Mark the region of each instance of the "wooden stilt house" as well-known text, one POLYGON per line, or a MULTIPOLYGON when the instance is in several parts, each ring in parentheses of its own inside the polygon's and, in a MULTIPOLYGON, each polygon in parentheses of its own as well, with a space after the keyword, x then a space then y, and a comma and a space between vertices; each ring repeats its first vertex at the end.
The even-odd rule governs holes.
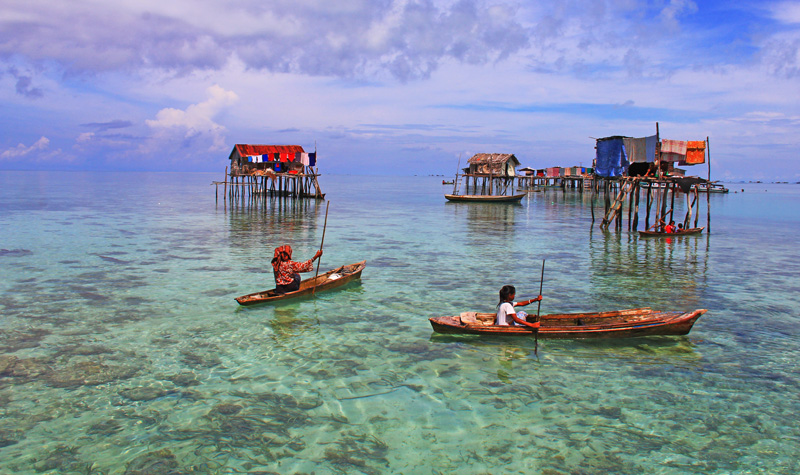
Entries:
POLYGON ((269 196, 280 196, 298 198, 325 198, 318 183, 319 172, 316 166, 317 152, 306 153, 301 145, 269 145, 235 144, 229 156, 230 164, 224 184, 230 186, 230 191, 226 191, 234 200, 240 197, 269 196))
POLYGON ((484 195, 504 195, 509 188, 513 191, 514 180, 517 175, 516 170, 520 163, 514 154, 486 153, 480 153, 475 155, 468 160, 468 167, 463 169, 461 175, 456 177, 455 189, 457 190, 460 184, 460 179, 463 178, 465 186, 465 194, 484 195))

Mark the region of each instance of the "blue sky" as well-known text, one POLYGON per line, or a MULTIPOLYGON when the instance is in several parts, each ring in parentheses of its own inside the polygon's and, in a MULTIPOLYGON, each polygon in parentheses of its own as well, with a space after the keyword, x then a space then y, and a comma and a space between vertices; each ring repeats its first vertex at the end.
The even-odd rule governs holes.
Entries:
MULTIPOLYGON (((234 0, 230 1, 74 0, 68 2, 9 0, 0 7, 0 95, 2 99, 0 169, 223 171, 234 143, 297 144, 317 150, 322 173, 428 175, 453 173, 459 160, 481 152, 515 153, 525 167, 589 165, 595 152, 592 137, 653 135, 658 121, 662 138, 685 140, 710 139, 714 180, 800 180, 800 1, 707 2, 687 0, 445 1, 400 1, 234 0)), ((705 176, 706 168, 695 166, 688 173, 705 176)))

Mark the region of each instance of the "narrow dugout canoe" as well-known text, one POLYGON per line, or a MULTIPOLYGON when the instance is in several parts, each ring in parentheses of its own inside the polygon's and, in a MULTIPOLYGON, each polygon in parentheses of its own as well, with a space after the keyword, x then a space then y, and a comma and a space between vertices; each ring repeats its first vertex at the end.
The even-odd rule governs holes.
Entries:
POLYGON ((460 195, 446 194, 445 198, 450 201, 457 202, 519 202, 527 193, 520 193, 522 194, 508 195, 460 195))
POLYGON ((316 277, 312 277, 301 281, 299 290, 282 294, 276 294, 274 289, 250 294, 238 297, 235 300, 241 305, 246 306, 289 299, 311 294, 316 287, 316 293, 340 287, 354 280, 359 279, 366 264, 366 260, 356 263, 339 267, 316 277))
POLYGON ((673 233, 669 233, 654 231, 639 231, 640 237, 672 237, 688 235, 700 234, 704 229, 704 227, 697 228, 692 228, 686 229, 682 231, 673 233))
MULTIPOLYGON (((696 320, 708 310, 702 309, 686 312, 673 311, 669 312, 655 311, 648 307, 614 311, 591 313, 555 314, 541 316, 541 324, 538 334, 538 338, 561 339, 602 338, 624 338, 661 335, 683 335, 688 334, 696 320)), ((503 326, 493 325, 495 313, 464 312, 459 316, 446 316, 429 318, 433 331, 440 333, 455 334, 504 335, 532 335, 534 331, 524 326, 503 326)))

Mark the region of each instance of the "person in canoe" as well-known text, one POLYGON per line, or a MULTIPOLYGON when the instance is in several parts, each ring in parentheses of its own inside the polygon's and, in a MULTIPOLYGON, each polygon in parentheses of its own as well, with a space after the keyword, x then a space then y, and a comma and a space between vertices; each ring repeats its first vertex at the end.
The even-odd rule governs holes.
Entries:
POLYGON ((675 233, 676 231, 675 223, 674 220, 671 220, 669 224, 664 228, 664 232, 667 233, 675 233))
POLYGON ((528 322, 524 319, 524 315, 518 316, 514 307, 525 306, 543 299, 541 295, 535 298, 520 302, 514 302, 516 288, 511 285, 504 285, 499 292, 500 300, 495 321, 495 325, 499 325, 503 326, 510 325, 524 325, 533 328, 539 328, 539 322, 532 323, 528 322))
POLYGON ((309 272, 313 270, 313 261, 322 256, 323 252, 320 248, 311 259, 304 262, 296 262, 291 260, 292 254, 292 248, 288 244, 275 249, 274 256, 271 262, 272 263, 276 285, 275 291, 279 294, 282 294, 299 290, 301 279, 299 272, 309 272))

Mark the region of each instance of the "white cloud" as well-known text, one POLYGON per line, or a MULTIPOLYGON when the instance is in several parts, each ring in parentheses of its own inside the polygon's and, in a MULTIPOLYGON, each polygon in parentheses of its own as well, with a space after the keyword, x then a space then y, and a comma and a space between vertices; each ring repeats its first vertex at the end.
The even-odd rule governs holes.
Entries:
POLYGON ((779 2, 772 6, 771 10, 773 19, 786 24, 800 24, 800 2, 794 1, 785 1, 783 2, 779 2))
POLYGON ((90 142, 93 138, 95 136, 95 132, 85 132, 87 133, 82 133, 77 137, 76 142, 81 143, 90 142))
POLYGON ((212 139, 212 150, 220 150, 226 147, 224 134, 227 128, 217 123, 212 119, 222 110, 238 101, 238 97, 233 91, 227 91, 217 84, 206 89, 209 97, 206 101, 188 106, 185 111, 173 108, 166 108, 159 111, 154 120, 146 120, 146 124, 153 129, 163 129, 180 130, 187 139, 200 135, 207 136, 212 139))
POLYGON ((26 156, 34 152, 47 149, 49 146, 50 140, 43 136, 31 145, 27 146, 21 143, 16 146, 16 147, 8 149, 0 153, 0 158, 5 159, 10 159, 26 156))
POLYGON ((677 28, 679 24, 678 18, 682 13, 687 12, 692 13, 696 12, 698 8, 695 2, 691 0, 670 0, 668 5, 663 8, 660 14, 661 18, 665 25, 672 28, 677 28))

